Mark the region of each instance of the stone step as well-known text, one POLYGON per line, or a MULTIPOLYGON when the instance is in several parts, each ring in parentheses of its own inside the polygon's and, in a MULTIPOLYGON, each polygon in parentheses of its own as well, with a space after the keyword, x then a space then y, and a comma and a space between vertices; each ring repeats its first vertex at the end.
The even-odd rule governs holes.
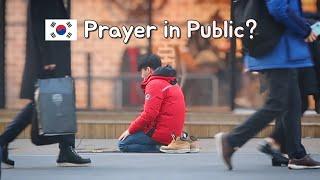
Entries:
MULTIPOLYGON (((117 138, 127 128, 130 123, 139 113, 137 112, 93 112, 78 112, 78 131, 77 136, 78 138, 93 139, 104 139, 117 138)), ((200 138, 211 138, 217 133, 221 131, 227 132, 244 121, 248 115, 244 115, 231 113, 198 113, 188 112, 186 119, 185 130, 191 134, 200 138)), ((309 137, 320 138, 320 117, 317 115, 307 115, 302 120, 302 137, 309 137)), ((17 113, 17 111, 0 111, 0 132, 3 132, 5 127, 17 113)), ((257 135, 257 137, 267 137, 272 131, 274 123, 271 123, 266 129, 257 135)), ((30 138, 30 126, 18 137, 21 138, 30 138)))

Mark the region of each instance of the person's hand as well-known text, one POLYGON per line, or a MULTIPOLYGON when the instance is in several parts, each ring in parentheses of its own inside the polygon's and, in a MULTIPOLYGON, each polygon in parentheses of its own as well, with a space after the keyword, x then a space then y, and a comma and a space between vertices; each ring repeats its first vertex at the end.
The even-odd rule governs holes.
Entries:
POLYGON ((126 139, 130 134, 128 130, 124 131, 118 139, 120 141, 122 141, 126 139))
POLYGON ((56 68, 56 64, 48 64, 50 65, 45 65, 44 68, 44 70, 51 71, 55 69, 56 68))
POLYGON ((305 42, 310 43, 311 43, 317 40, 317 35, 312 31, 309 36, 305 39, 305 42))

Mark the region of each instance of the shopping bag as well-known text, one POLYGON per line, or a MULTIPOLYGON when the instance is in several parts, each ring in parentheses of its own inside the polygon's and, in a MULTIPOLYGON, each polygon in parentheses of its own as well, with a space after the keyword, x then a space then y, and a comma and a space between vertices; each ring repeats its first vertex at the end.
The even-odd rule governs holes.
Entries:
POLYGON ((57 135, 74 134, 77 132, 76 115, 75 99, 74 82, 71 77, 65 77, 63 78, 39 79, 36 85, 35 100, 38 121, 39 123, 39 134, 47 136, 57 135))

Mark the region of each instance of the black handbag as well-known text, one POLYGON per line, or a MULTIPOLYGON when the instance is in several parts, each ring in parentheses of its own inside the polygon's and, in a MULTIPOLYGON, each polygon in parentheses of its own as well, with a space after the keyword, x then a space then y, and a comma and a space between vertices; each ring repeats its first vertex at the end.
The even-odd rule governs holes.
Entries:
POLYGON ((35 98, 35 102, 37 114, 37 118, 39 123, 39 134, 47 136, 57 135, 74 134, 77 132, 76 113, 74 83, 73 79, 70 77, 65 77, 62 78, 39 79, 36 85, 35 98))
POLYGON ((233 0, 234 17, 235 25, 244 27, 244 36, 242 39, 244 50, 246 52, 253 57, 260 57, 265 55, 272 51, 278 43, 285 29, 283 25, 275 21, 273 17, 270 14, 267 8, 266 4, 264 0, 233 0), (253 33, 254 37, 253 39, 250 39, 250 28, 246 26, 246 20, 253 19, 257 21, 257 26, 253 33))

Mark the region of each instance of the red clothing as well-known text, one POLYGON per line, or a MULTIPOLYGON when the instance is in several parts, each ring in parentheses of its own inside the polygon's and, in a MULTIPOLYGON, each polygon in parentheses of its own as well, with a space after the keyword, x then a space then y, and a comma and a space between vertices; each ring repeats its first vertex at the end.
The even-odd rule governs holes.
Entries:
POLYGON ((180 136, 182 132, 184 126, 185 114, 185 104, 184 97, 183 93, 181 89, 177 84, 173 83, 176 79, 175 77, 168 77, 156 75, 152 75, 147 78, 142 82, 141 86, 145 93, 145 98, 144 109, 140 116, 135 119, 131 124, 129 128, 129 133, 133 134, 137 132, 142 131, 147 134, 149 132, 153 130, 152 139, 162 144, 168 145, 172 139, 172 133, 176 136, 180 136))

